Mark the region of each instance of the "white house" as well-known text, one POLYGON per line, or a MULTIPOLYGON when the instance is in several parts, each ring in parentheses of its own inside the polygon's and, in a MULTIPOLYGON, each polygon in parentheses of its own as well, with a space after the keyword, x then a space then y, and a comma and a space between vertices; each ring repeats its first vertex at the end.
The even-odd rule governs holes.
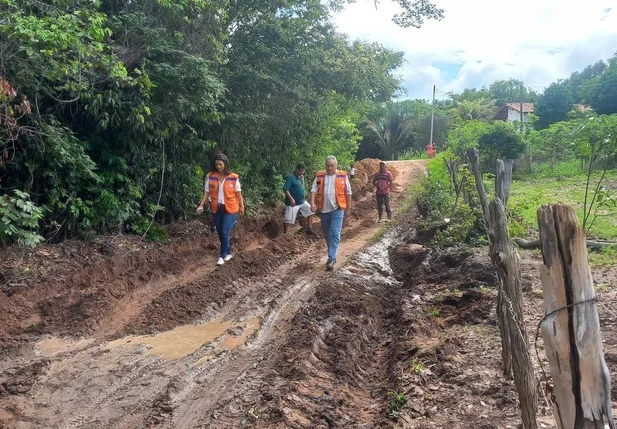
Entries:
POLYGON ((520 122, 522 117, 522 121, 525 123, 529 121, 528 114, 534 112, 534 103, 522 103, 522 115, 521 112, 521 103, 517 102, 510 102, 512 103, 507 103, 499 109, 492 119, 496 120, 500 120, 508 122, 520 122))

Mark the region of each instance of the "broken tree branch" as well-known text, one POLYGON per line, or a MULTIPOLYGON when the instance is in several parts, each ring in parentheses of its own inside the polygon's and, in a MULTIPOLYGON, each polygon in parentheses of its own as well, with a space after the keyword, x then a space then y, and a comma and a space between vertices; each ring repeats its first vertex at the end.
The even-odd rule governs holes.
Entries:
MULTIPOLYGON (((514 242, 522 249, 533 249, 540 248, 540 239, 530 240, 526 240, 519 238, 513 238, 514 242)), ((601 249, 612 246, 617 246, 617 242, 606 242, 598 241, 586 240, 586 247, 594 249, 601 249)))

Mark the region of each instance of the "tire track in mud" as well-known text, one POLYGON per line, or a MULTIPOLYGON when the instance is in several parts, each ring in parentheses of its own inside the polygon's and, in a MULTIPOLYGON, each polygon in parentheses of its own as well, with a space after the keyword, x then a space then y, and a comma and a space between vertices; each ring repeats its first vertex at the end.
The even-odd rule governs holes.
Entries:
MULTIPOLYGON (((203 374, 208 381, 205 386, 176 396, 173 401, 179 405, 174 410, 172 419, 166 427, 181 429, 186 429, 194 427, 195 422, 199 422, 219 404, 233 399, 234 393, 238 387, 243 391, 245 395, 250 394, 255 387, 260 385, 262 380, 253 374, 249 377, 251 370, 263 365, 272 359, 261 354, 265 349, 274 347, 272 342, 284 332, 285 326, 300 307, 313 293, 316 282, 308 278, 300 278, 278 297, 272 301, 270 310, 264 319, 258 334, 241 350, 217 368, 213 368, 209 374, 203 374)), ((217 424, 225 424, 225 420, 233 424, 233 416, 230 422, 228 419, 217 420, 217 424)))
POLYGON ((386 405, 388 388, 395 382, 391 379, 393 328, 399 312, 398 283, 393 277, 388 261, 388 249, 397 234, 392 229, 378 242, 355 255, 344 268, 318 285, 309 305, 296 315, 282 349, 286 351, 276 361, 272 375, 276 389, 267 387, 258 406, 263 417, 255 420, 253 428, 285 428, 334 427, 379 428, 387 423, 386 405))

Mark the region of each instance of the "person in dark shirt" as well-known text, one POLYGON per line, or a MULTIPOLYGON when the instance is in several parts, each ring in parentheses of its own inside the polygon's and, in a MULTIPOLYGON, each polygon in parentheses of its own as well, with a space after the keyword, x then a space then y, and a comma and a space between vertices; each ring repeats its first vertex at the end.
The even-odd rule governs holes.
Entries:
POLYGON ((385 162, 381 160, 380 165, 380 170, 374 175, 372 183, 376 188, 376 194, 378 214, 378 223, 382 222, 383 211, 384 205, 387 216, 387 221, 391 221, 392 215, 390 205, 390 187, 393 181, 393 175, 387 170, 387 166, 385 162))
POLYGON ((312 234, 312 217, 314 214, 305 198, 305 191, 303 175, 306 168, 304 164, 300 163, 296 167, 294 173, 288 175, 283 188, 285 195, 285 212, 283 226, 283 232, 286 233, 289 225, 295 224, 296 218, 299 211, 307 219, 307 231, 312 234))

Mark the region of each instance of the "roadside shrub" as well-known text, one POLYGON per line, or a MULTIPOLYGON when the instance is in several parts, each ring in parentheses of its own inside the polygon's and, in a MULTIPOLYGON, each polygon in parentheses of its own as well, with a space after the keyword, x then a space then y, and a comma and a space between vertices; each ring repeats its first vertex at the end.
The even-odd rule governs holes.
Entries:
POLYGON ((38 226, 38 222, 43 216, 43 210, 30 201, 29 194, 18 190, 13 191, 14 196, 4 195, 0 196, 0 241, 3 245, 16 243, 32 247, 44 240, 43 237, 34 231, 38 226))
POLYGON ((428 177, 427 192, 423 194, 424 198, 419 203, 420 210, 425 218, 425 224, 421 228, 427 230, 447 222, 447 227, 437 232, 435 236, 435 242, 438 246, 445 247, 463 244, 481 244, 486 241, 485 235, 486 231, 483 222, 483 215, 480 207, 475 207, 474 201, 478 200, 472 196, 476 186, 472 183, 472 179, 467 181, 465 189, 473 205, 464 201, 461 194, 457 200, 452 185, 447 167, 443 160, 444 154, 442 153, 427 163, 428 177))

